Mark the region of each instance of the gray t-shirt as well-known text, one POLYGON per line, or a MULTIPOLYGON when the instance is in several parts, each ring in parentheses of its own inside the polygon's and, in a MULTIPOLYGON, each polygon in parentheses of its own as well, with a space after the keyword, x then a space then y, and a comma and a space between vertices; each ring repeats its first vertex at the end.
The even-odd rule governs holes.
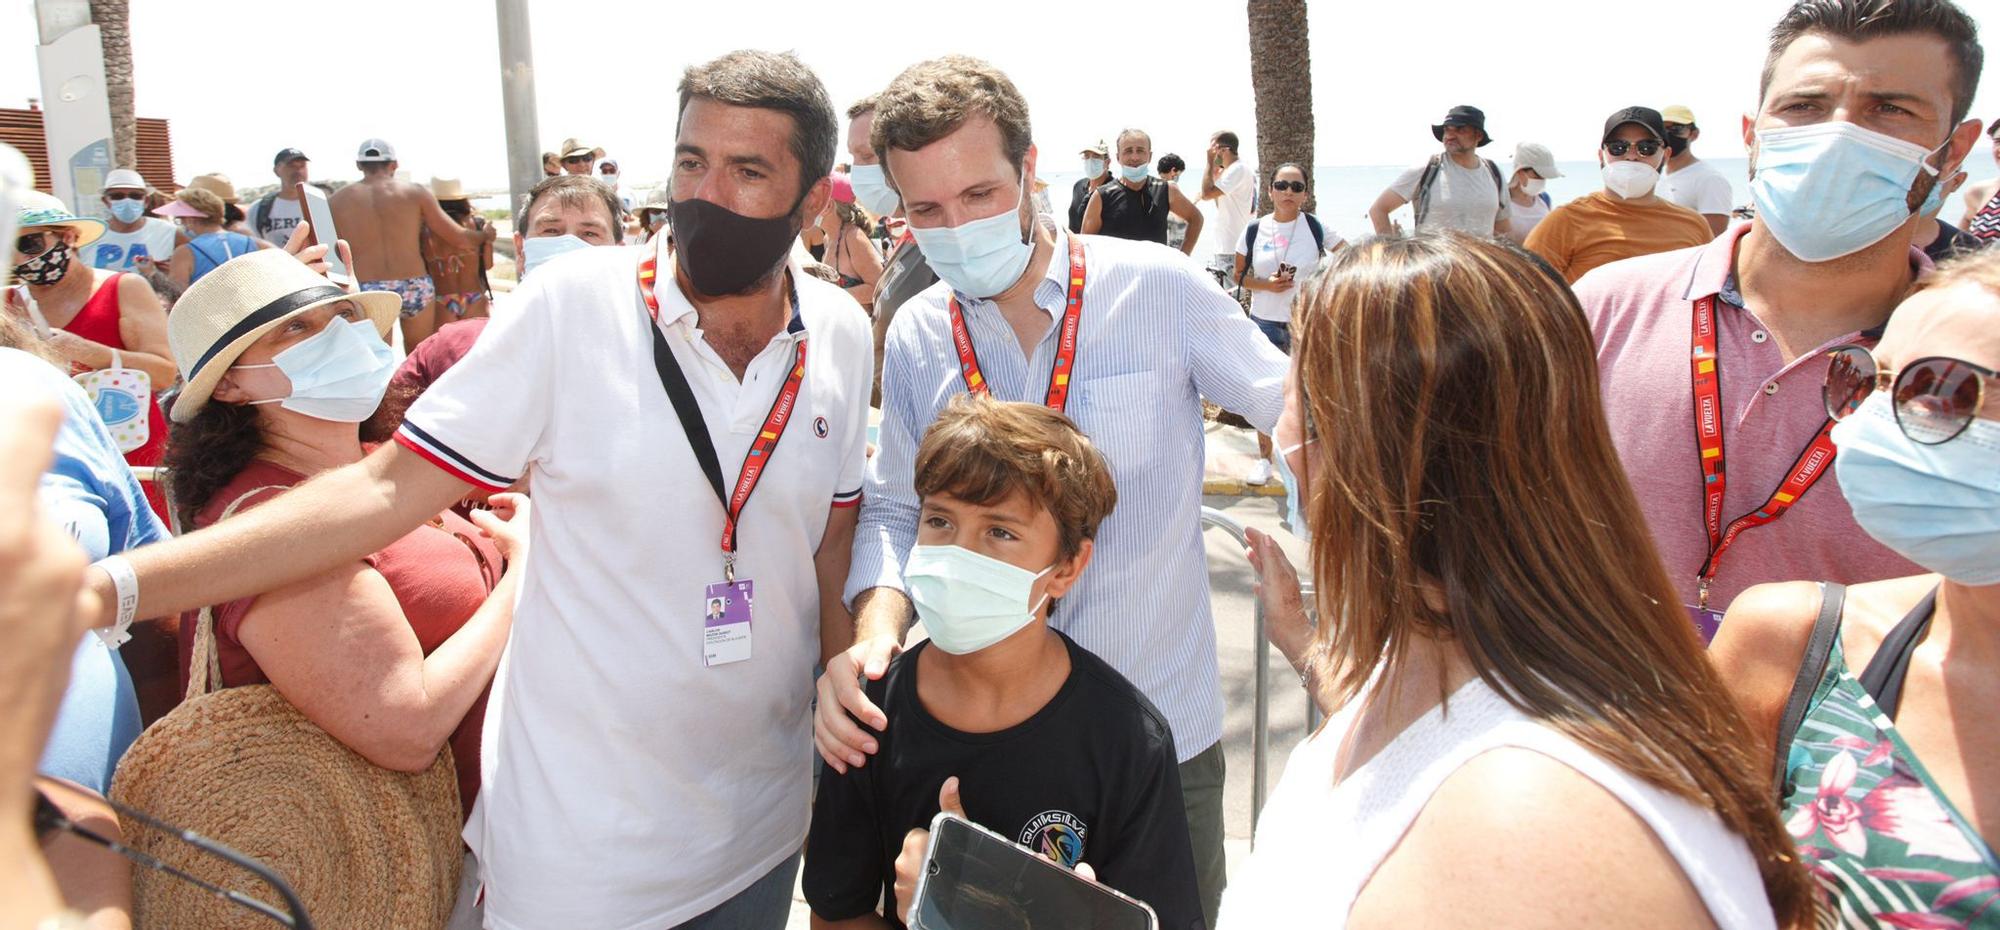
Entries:
MULTIPOLYGON (((1494 180, 1494 174, 1483 160, 1472 168, 1462 167, 1448 157, 1440 159, 1440 169, 1431 186, 1429 208, 1420 230, 1457 229, 1474 235, 1493 236, 1497 220, 1507 214, 1504 193, 1494 180)), ((1408 169, 1389 188, 1407 201, 1415 202, 1418 184, 1428 165, 1428 160, 1408 169)))

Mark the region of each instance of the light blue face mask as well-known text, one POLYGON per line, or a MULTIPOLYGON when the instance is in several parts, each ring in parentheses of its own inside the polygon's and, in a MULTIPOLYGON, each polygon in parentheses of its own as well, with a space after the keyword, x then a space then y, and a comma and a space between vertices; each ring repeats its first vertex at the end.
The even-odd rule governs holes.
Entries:
POLYGON ((1939 176, 1939 170, 1926 162, 1934 151, 1841 120, 1759 131, 1750 186, 1759 222, 1785 249, 1803 261, 1817 263, 1850 255, 1881 241, 1914 215, 1926 215, 1938 208, 1943 195, 1942 185, 1935 183, 1915 214, 1907 207, 1908 196, 1921 175, 1939 176))
POLYGON ((1136 166, 1119 165, 1119 176, 1126 181, 1137 182, 1146 180, 1149 175, 1149 165, 1143 163, 1136 166))
POLYGON ((1940 444, 1926 446, 1907 437, 1896 424, 1888 391, 1877 391, 1834 427, 1831 436, 1837 447, 1836 474, 1857 523, 1876 540, 1911 561, 1964 585, 2000 584, 2000 421, 1975 418, 1959 435, 1940 444))
POLYGON ((878 216, 888 216, 900 207, 900 196, 887 185, 881 165, 857 165, 850 167, 849 177, 856 198, 867 210, 878 216))
POLYGON ((1004 292, 1017 281, 1029 263, 1033 252, 1031 235, 1022 228, 1019 206, 1026 198, 1026 178, 1024 173, 1020 199, 1013 207, 993 216, 970 221, 955 227, 910 227, 925 259, 935 273, 956 290, 976 298, 987 298, 1004 292))
POLYGON ((1035 572, 956 546, 914 545, 904 571, 904 584, 930 639, 941 650, 956 655, 975 652, 1002 641, 1033 621, 1046 597, 1029 604, 1034 583, 1054 567, 1035 572))
POLYGON ((269 364, 234 366, 238 369, 278 368, 291 382, 292 390, 288 397, 251 401, 252 405, 274 403, 300 414, 328 421, 359 423, 375 412, 398 365, 391 347, 382 339, 373 320, 343 321, 335 318, 322 331, 278 353, 269 364))
POLYGON ((121 222, 130 223, 139 220, 144 214, 144 201, 135 199, 122 199, 109 202, 108 208, 111 214, 121 222))
POLYGON ((590 247, 589 243, 574 235, 567 234, 562 236, 532 238, 524 239, 522 247, 523 252, 521 276, 525 277, 529 272, 557 255, 590 247))
POLYGON ((1102 158, 1084 158, 1083 163, 1083 170, 1086 178, 1093 179, 1100 177, 1104 174, 1107 164, 1106 160, 1102 158))

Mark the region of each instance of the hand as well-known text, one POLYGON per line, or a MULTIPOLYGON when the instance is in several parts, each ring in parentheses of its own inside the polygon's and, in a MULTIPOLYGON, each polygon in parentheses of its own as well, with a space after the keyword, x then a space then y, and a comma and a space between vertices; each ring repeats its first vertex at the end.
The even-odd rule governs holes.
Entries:
MULTIPOLYGON (((47 400, 0 397, 0 705, 9 709, 0 725, 0 760, 25 759, 31 766, 38 757, 70 670, 68 655, 105 607, 84 584, 87 571, 84 555, 73 540, 46 517, 36 498, 41 477, 51 463, 53 443, 64 419, 61 409, 47 400)), ((0 790, 16 791, 30 772, 0 772, 0 790)), ((2 806, 11 806, 16 799, 10 795, 2 806)))
POLYGON ((1250 560, 1257 578, 1254 589, 1265 610, 1267 636, 1296 669, 1302 669, 1315 631, 1305 613, 1299 576, 1286 555, 1272 537, 1256 529, 1246 529, 1250 560))
POLYGON ((94 370, 105 366, 99 362, 108 362, 108 349, 98 343, 59 328, 52 330, 45 340, 46 344, 65 360, 94 370))
POLYGON ((880 636, 859 641, 830 660, 817 684, 817 706, 814 722, 815 743, 826 764, 841 774, 866 764, 866 755, 875 753, 879 747, 877 741, 854 722, 858 719, 879 732, 887 729, 886 715, 865 695, 860 679, 878 680, 886 673, 889 663, 901 650, 901 642, 894 637, 880 636))
POLYGON ((529 523, 531 503, 525 495, 510 492, 495 494, 487 499, 487 509, 470 511, 470 519, 486 537, 490 538, 511 567, 525 563, 529 549, 529 523))
MULTIPOLYGON (((895 873, 894 893, 897 903, 899 920, 907 927, 914 902, 916 881, 923 867, 929 844, 929 833, 927 829, 920 828, 909 831, 894 865, 895 873)), ((955 776, 947 778, 940 789, 939 806, 941 812, 967 819, 959 794, 959 779, 955 776)))

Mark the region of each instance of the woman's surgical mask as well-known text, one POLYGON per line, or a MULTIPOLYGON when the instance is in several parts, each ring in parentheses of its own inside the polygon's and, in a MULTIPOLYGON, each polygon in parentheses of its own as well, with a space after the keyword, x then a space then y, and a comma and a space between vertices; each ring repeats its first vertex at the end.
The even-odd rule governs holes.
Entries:
POLYGON ((1539 178, 1528 178, 1523 181, 1522 187, 1522 191, 1530 197, 1536 197, 1543 193, 1546 187, 1546 181, 1539 178))
POLYGON ((381 337, 375 323, 369 319, 350 321, 334 319, 320 332, 276 354, 271 363, 233 366, 238 370, 277 368, 291 381, 291 392, 287 397, 249 401, 252 405, 276 403, 288 410, 326 421, 360 423, 375 412, 398 365, 392 349, 381 337))
POLYGON ((1925 215, 1939 207, 1944 189, 1935 181, 1941 170, 1929 164, 1929 158, 1950 142, 1932 150, 1840 120, 1801 126, 1759 130, 1750 186, 1759 224, 1768 229, 1784 248, 1803 261, 1817 263, 1843 257, 1877 244, 1914 215, 1925 215), (1913 212, 1907 203, 1912 190, 1925 174, 1934 178, 1925 200, 1913 212))
POLYGON ((1048 595, 1029 603, 1035 582, 1053 570, 1053 565, 1037 573, 957 546, 916 545, 912 550, 904 571, 904 584, 932 643, 949 654, 962 655, 980 650, 1002 641, 1035 620, 1048 595))
POLYGON ((1877 391, 1835 426, 1831 435, 1838 450, 1834 469, 1856 521, 1871 537, 1909 560, 1960 583, 1970 585, 2000 584, 2000 421, 1974 418, 1959 435, 1938 444, 1917 443, 1898 427, 1889 391, 1877 391))

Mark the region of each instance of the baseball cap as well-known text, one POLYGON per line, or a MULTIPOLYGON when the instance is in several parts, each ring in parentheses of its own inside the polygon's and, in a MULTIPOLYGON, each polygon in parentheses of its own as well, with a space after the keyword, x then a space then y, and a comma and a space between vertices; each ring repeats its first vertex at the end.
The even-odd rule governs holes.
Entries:
POLYGON ((1562 177, 1562 173, 1557 168, 1551 150, 1542 144, 1530 142, 1522 142, 1516 145, 1513 163, 1513 170, 1517 171, 1524 168, 1531 169, 1544 180, 1562 177))
POLYGON ((1093 144, 1087 145, 1081 149, 1081 153, 1087 154, 1108 155, 1109 150, 1105 141, 1102 138, 1093 144))
POLYGON ((1661 112, 1645 107, 1634 106, 1621 109, 1612 114, 1605 123, 1601 141, 1608 141, 1618 128, 1626 124, 1638 124, 1647 130, 1655 139, 1664 142, 1666 134, 1661 112))
POLYGON ((307 155, 298 149, 289 147, 281 150, 275 155, 273 163, 274 167, 295 160, 310 160, 307 155))
POLYGON ((398 160, 394 148, 384 140, 377 138, 371 138, 362 143, 356 155, 356 161, 366 163, 384 163, 398 160))
POLYGON ((1691 110, 1684 105, 1671 105, 1660 111, 1664 122, 1688 125, 1696 125, 1696 119, 1691 110))
POLYGON ((131 189, 146 190, 149 186, 138 172, 128 168, 118 168, 111 171, 107 174, 101 188, 105 190, 118 189, 131 189))

